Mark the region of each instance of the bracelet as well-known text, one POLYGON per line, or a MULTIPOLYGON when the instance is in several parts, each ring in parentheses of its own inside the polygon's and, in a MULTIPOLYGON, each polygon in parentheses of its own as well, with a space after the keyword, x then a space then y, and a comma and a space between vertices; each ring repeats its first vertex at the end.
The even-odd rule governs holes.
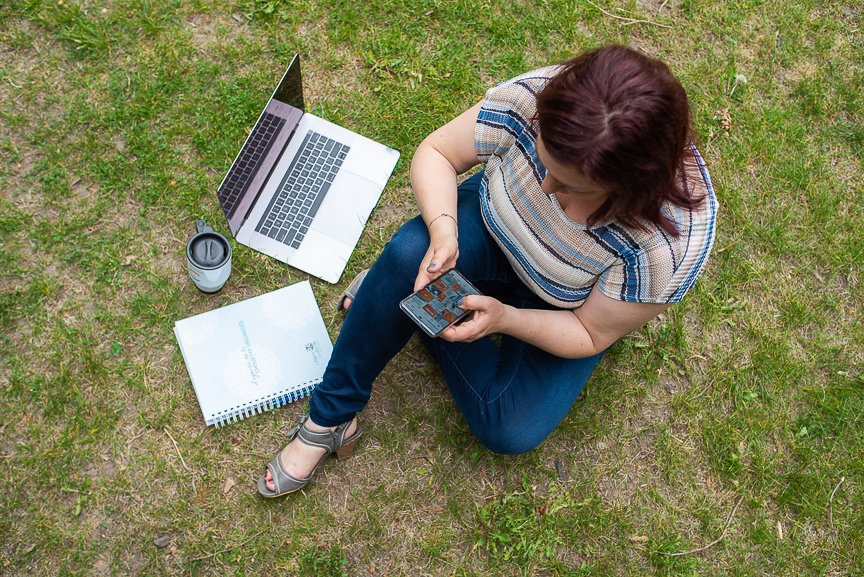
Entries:
POLYGON ((453 219, 453 220, 456 225, 458 231, 458 223, 455 217, 446 213, 443 213, 434 218, 428 223, 427 228, 430 228, 433 223, 438 219, 445 216, 450 218, 453 219))

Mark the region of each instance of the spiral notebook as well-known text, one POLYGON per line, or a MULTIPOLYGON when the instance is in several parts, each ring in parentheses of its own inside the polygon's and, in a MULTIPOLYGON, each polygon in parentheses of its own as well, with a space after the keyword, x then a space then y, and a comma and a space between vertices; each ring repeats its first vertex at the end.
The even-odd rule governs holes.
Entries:
POLYGON ((332 344, 309 282, 305 281, 287 287, 176 322, 174 329, 185 363, 207 425, 222 426, 283 405, 308 395, 321 380, 332 351, 332 344))

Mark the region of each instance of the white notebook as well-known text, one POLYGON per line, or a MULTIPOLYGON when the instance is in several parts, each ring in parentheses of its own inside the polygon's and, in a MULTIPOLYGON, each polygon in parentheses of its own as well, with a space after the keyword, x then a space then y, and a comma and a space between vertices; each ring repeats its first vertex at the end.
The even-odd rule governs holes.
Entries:
POLYGON ((309 282, 304 281, 281 289, 176 322, 174 330, 207 425, 221 426, 285 404, 309 394, 320 381, 332 353, 332 345, 309 282))

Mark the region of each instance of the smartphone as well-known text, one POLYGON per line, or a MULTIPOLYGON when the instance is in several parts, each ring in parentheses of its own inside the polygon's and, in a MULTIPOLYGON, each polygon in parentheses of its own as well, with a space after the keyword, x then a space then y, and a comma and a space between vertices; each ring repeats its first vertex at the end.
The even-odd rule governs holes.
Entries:
POLYGON ((455 304, 462 298, 468 295, 478 295, 482 294, 466 279, 455 269, 445 273, 440 277, 400 302, 400 307, 425 333, 434 338, 439 336, 443 330, 469 315, 472 311, 464 311, 455 304))

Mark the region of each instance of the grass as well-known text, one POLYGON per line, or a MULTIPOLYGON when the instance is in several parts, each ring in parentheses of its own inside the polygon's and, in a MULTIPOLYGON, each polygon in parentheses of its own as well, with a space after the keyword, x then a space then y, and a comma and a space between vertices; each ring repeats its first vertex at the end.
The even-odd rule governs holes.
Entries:
MULTIPOLYGON (((864 144, 862 7, 854 1, 702 0, 455 2, 321 0, 183 0, 25 0, 0 6, 0 571, 9 575, 295 574, 300 575, 864 575, 864 427, 864 330, 861 323, 864 232, 864 144), (368 433, 354 459, 326 465, 302 494, 274 502, 259 499, 253 484, 303 407, 297 404, 218 430, 206 429, 171 329, 174 321, 308 278, 302 273, 235 244, 233 277, 218 296, 196 292, 183 268, 183 249, 199 217, 226 233, 214 192, 262 104, 262 99, 296 50, 303 54, 307 104, 313 112, 401 150, 401 159, 343 278, 370 265, 392 233, 415 212, 407 171, 415 147, 426 134, 475 102, 495 82, 608 42, 628 44, 667 61, 686 87, 722 209, 716 248, 707 273, 681 305, 620 341, 608 354, 562 425, 535 451, 515 458, 493 455, 475 443, 431 360, 415 339, 384 371, 364 415, 368 433), (651 21, 629 25, 597 9, 616 16, 651 21), (163 549, 152 541, 171 537, 163 549)), ((310 280, 334 339, 342 323, 334 304, 344 286, 310 280)))

